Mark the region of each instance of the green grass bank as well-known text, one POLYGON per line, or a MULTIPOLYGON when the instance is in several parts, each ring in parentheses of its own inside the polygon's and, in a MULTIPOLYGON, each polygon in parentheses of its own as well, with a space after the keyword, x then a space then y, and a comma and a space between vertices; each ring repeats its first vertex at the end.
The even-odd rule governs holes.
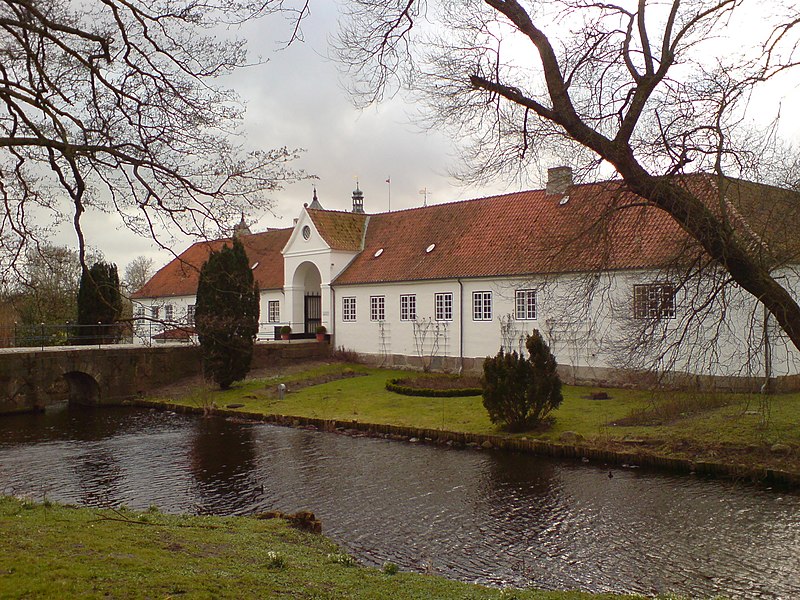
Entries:
POLYGON ((660 457, 701 465, 733 465, 732 474, 757 478, 772 471, 790 482, 800 483, 800 393, 767 396, 611 389, 564 386, 564 404, 554 413, 555 423, 540 430, 508 435, 490 422, 480 397, 440 398, 401 395, 385 389, 387 379, 410 375, 407 371, 377 369, 355 364, 328 363, 288 369, 242 382, 224 392, 199 384, 174 386, 151 400, 205 411, 239 405, 231 410, 248 414, 331 420, 354 424, 371 424, 491 436, 512 440, 523 438, 557 446, 564 445, 627 456, 636 457, 660 457), (289 390, 281 400, 276 387, 282 382, 289 390), (592 399, 595 392, 606 392, 608 399, 592 399))
POLYGON ((281 520, 259 520, 254 518, 165 515, 156 510, 140 513, 124 510, 102 510, 36 503, 0 496, 0 598, 167 598, 218 599, 222 598, 363 599, 519 599, 564 600, 630 598, 634 596, 526 590, 501 590, 456 582, 435 576, 400 572, 396 574, 359 566, 325 537, 296 531, 281 520))

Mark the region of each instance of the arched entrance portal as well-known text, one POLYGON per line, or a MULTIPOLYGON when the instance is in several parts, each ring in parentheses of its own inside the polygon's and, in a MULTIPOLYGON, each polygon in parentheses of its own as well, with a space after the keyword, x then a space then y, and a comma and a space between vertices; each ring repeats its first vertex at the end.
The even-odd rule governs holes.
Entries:
POLYGON ((322 324, 322 309, 321 286, 322 280, 320 272, 316 265, 310 262, 302 262, 295 271, 292 286, 295 291, 293 302, 293 308, 294 320, 302 315, 302 323, 298 323, 302 328, 302 332, 306 334, 314 334, 318 326, 322 324))

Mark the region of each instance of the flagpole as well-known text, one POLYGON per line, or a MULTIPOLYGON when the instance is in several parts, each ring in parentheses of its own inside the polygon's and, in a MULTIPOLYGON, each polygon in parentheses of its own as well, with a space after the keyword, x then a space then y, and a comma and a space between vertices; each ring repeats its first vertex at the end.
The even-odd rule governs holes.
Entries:
POLYGON ((388 212, 391 212, 391 178, 390 176, 385 180, 388 185, 388 212))

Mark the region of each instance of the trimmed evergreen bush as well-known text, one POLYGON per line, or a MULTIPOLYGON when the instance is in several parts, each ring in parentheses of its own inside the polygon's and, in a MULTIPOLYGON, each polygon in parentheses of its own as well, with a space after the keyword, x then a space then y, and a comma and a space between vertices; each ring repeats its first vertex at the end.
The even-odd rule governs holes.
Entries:
POLYGON ((206 378, 213 380, 223 389, 229 388, 231 384, 244 378, 250 368, 255 338, 257 334, 260 307, 258 287, 254 279, 244 247, 235 237, 231 246, 225 245, 218 251, 213 251, 201 269, 196 300, 195 323, 201 347, 206 378))
POLYGON ((77 344, 86 344, 113 343, 119 340, 120 331, 116 325, 122 312, 122 300, 117 269, 115 263, 95 262, 90 268, 82 272, 77 299, 78 321, 77 344))
POLYGON ((515 352, 506 353, 502 350, 494 357, 487 357, 484 362, 483 391, 483 403, 493 423, 504 425, 509 431, 523 431, 535 427, 562 403, 563 398, 561 392, 561 382, 556 369, 557 365, 556 360, 537 329, 527 338, 526 347, 530 357, 521 356, 515 352))
POLYGON ((479 396, 483 391, 479 388, 455 388, 443 389, 416 387, 402 384, 403 378, 393 378, 386 381, 385 388, 389 391, 408 396, 431 397, 458 397, 479 396))

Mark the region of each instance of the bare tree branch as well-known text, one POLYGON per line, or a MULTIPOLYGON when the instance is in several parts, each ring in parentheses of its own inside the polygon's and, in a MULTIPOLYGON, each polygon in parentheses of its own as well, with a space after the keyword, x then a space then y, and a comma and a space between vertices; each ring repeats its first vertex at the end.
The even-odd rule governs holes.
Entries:
POLYGON ((298 151, 286 149, 248 150, 236 141, 243 112, 236 95, 215 83, 218 78, 246 65, 244 41, 214 36, 220 23, 236 24, 282 12, 293 19, 289 41, 300 35, 300 20, 308 13, 308 1, 295 4, 287 0, 211 0, 204 2, 160 0, 103 0, 92 3, 35 2, 31 0, 4 0, 0 2, 0 30, 2 34, 0 70, 0 193, 4 209, 0 219, 0 261, 9 269, 25 246, 47 236, 49 226, 72 221, 81 262, 85 264, 85 245, 82 220, 87 210, 115 211, 128 229, 156 239, 170 229, 197 236, 217 235, 241 210, 269 206, 268 193, 304 174, 288 167, 298 151))
MULTIPOLYGON (((745 131, 747 103, 757 85, 798 64, 798 19, 770 14, 772 30, 751 55, 720 54, 714 45, 734 36, 727 28, 747 9, 748 0, 674 0, 665 5, 647 0, 619 4, 579 0, 526 3, 516 0, 472 0, 436 3, 353 0, 339 43, 340 54, 368 101, 380 100, 389 84, 402 84, 425 100, 430 108, 429 126, 451 126, 465 142, 469 181, 523 171, 546 151, 552 156, 575 156, 572 162, 586 171, 609 165, 625 182, 626 189, 669 214, 708 259, 705 271, 722 270, 719 287, 702 291, 713 297, 726 295, 719 291, 737 286, 765 305, 796 348, 800 349, 800 308, 791 290, 775 277, 789 259, 798 260, 793 235, 761 243, 777 223, 762 223, 758 230, 746 224, 762 210, 749 202, 747 217, 725 197, 746 184, 727 178, 755 171, 762 157, 745 131), (692 189, 682 177, 689 167, 716 175, 716 191, 692 189), (427 14, 435 33, 400 27, 404 14, 427 14)), ((786 221, 800 223, 800 201, 789 194, 761 187, 749 191, 788 211, 786 221)), ((705 314, 711 303, 698 302, 697 310, 705 314)))

